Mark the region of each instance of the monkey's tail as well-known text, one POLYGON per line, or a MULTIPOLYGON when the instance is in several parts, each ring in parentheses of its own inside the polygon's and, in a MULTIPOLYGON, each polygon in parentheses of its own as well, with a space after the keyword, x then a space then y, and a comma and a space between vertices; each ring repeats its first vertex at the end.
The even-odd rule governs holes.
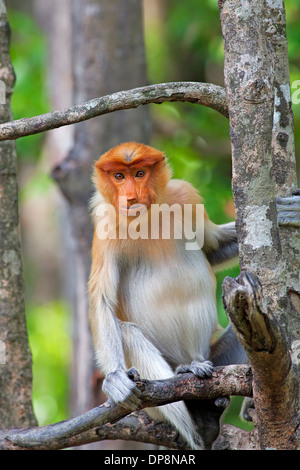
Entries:
POLYGON ((167 421, 177 429, 179 433, 187 442, 189 447, 194 450, 204 450, 205 446, 200 436, 196 431, 195 426, 183 401, 179 401, 181 402, 172 403, 155 408, 146 408, 145 411, 154 419, 158 421, 167 421))
MULTIPOLYGON (((120 328, 122 335, 123 346, 127 363, 127 367, 135 367, 139 372, 141 377, 150 380, 158 380, 172 377, 174 373, 159 351, 144 335, 140 327, 135 324, 128 322, 120 323, 120 328)), ((172 403, 156 408, 151 408, 147 409, 148 414, 155 419, 162 421, 169 421, 185 439, 192 449, 204 449, 203 441, 196 431, 196 428, 184 403, 183 401, 172 403)))

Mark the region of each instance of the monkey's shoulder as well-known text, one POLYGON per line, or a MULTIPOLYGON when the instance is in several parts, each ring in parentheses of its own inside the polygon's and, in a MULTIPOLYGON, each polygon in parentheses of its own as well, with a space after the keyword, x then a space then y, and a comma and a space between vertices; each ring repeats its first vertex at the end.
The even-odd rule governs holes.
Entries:
POLYGON ((171 204, 173 203, 186 204, 202 204, 203 201, 196 188, 190 183, 184 180, 176 179, 171 179, 167 185, 166 190, 166 194, 167 202, 171 204))

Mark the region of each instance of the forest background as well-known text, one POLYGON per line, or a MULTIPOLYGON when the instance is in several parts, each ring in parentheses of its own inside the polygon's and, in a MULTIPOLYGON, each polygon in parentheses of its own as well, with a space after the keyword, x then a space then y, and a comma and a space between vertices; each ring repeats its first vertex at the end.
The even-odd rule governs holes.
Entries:
MULTIPOLYGON (((74 342, 72 338, 72 309, 68 280, 72 273, 67 271, 69 250, 65 243, 73 238, 62 236, 67 215, 66 203, 51 175, 51 170, 63 157, 72 145, 72 125, 66 128, 16 140, 19 168, 20 215, 25 276, 26 310, 29 340, 33 358, 33 403, 36 416, 40 425, 50 424, 67 418, 72 414, 71 379, 74 342)), ((197 187, 204 199, 206 209, 211 219, 218 223, 234 220, 234 210, 231 192, 231 163, 228 121, 211 109, 185 103, 166 103, 159 105, 150 105, 152 126, 151 145, 165 151, 176 177, 189 181, 197 187)), ((148 82, 152 84, 173 81, 198 81, 223 85, 223 46, 217 1, 213 0, 202 2, 195 0, 144 0, 144 24, 148 82)), ((32 116, 71 106, 71 73, 70 58, 66 56, 55 63, 64 68, 64 83, 56 82, 52 54, 60 54, 59 44, 50 40, 49 29, 57 27, 68 38, 69 24, 63 9, 56 17, 56 24, 49 24, 47 9, 43 8, 45 2, 8 0, 8 18, 12 32, 11 43, 11 57, 17 78, 12 101, 13 119, 32 116)), ((300 136, 300 10, 298 0, 286 0, 287 32, 295 128, 295 140, 299 182, 300 136)), ((218 274, 218 309, 220 322, 224 327, 227 323, 221 299, 221 284, 225 275, 237 276, 238 267, 218 274)), ((224 419, 235 425, 240 402, 237 398, 224 419)))

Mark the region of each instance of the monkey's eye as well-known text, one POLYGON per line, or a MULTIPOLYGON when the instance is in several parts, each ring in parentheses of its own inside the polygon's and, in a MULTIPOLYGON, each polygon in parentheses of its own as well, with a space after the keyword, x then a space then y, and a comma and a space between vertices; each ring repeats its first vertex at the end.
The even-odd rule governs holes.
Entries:
POLYGON ((145 175, 145 171, 141 170, 137 172, 135 176, 135 177, 139 178, 143 178, 145 175))
POLYGON ((115 175, 114 173, 114 178, 119 181, 125 178, 123 174, 121 173, 116 173, 115 175))

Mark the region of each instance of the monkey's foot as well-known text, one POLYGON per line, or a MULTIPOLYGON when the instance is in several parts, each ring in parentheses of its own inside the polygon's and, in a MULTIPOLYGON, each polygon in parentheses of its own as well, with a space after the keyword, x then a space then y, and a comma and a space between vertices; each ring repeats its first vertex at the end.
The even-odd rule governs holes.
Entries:
POLYGON ((138 409, 141 403, 141 393, 137 387, 134 381, 139 379, 139 375, 135 368, 128 371, 124 370, 117 370, 108 374, 106 378, 103 382, 102 389, 107 396, 115 403, 120 404, 126 408, 132 411, 138 409))
POLYGON ((254 402, 255 401, 251 398, 247 397, 243 400, 241 411, 240 414, 243 419, 247 421, 253 421, 252 416, 255 409, 254 402))
POLYGON ((178 374, 186 373, 190 372, 200 378, 211 377, 212 375, 213 369, 213 365, 211 361, 197 362, 199 361, 193 361, 191 364, 183 365, 178 366, 175 372, 178 374))
POLYGON ((228 407, 230 403, 230 398, 228 397, 218 397, 216 400, 215 398, 214 405, 217 407, 221 409, 224 409, 228 407))

